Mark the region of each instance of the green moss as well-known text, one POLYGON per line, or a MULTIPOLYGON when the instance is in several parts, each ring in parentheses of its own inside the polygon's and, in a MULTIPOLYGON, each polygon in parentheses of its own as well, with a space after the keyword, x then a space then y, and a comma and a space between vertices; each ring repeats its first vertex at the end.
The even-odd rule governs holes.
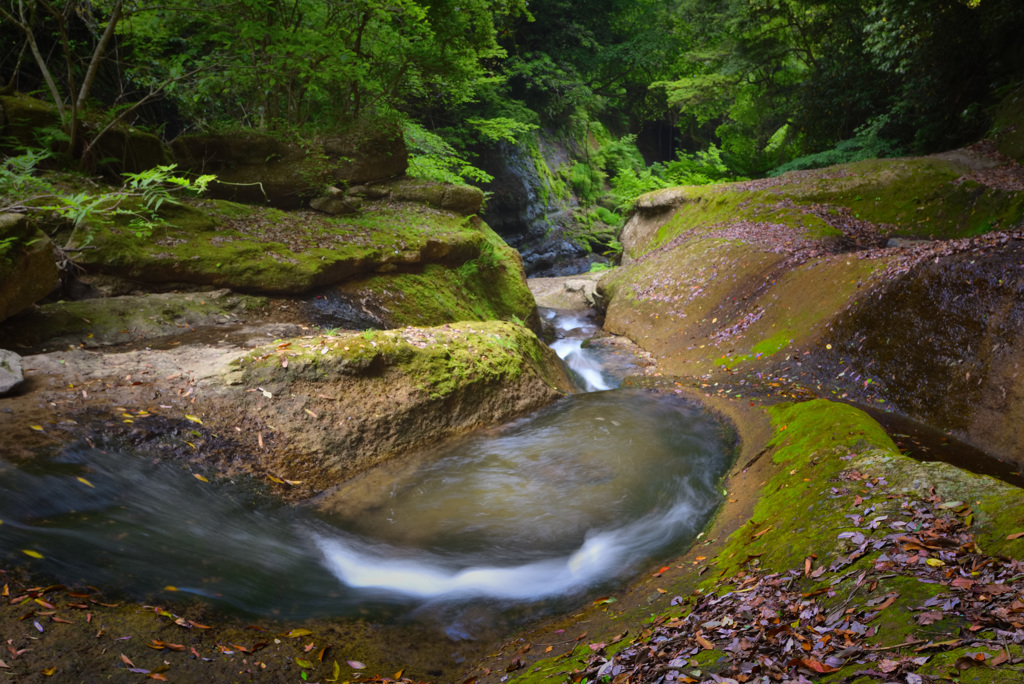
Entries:
POLYGON ((746 566, 752 556, 756 556, 760 566, 780 570, 799 567, 805 557, 814 554, 822 557, 837 548, 837 535, 848 523, 843 516, 849 512, 849 501, 829 495, 833 480, 851 465, 842 457, 874 450, 898 454, 896 446, 879 425, 864 413, 850 406, 821 400, 796 404, 781 404, 768 409, 777 434, 768 445, 773 448, 773 461, 781 467, 762 489, 763 493, 750 520, 732 535, 719 557, 718 572, 706 579, 702 586, 705 591, 713 590, 722 577, 731 577, 746 566))
POLYGON ((530 330, 516 324, 499 321, 465 322, 431 328, 420 328, 318 336, 282 342, 278 346, 256 349, 239 362, 247 382, 265 387, 302 381, 316 381, 339 376, 379 375, 389 368, 404 375, 432 399, 445 397, 473 383, 503 382, 518 379, 529 367, 553 386, 563 386, 561 379, 552 375, 549 352, 530 330), (282 368, 280 359, 288 357, 288 369, 282 368))
POLYGON ((344 291, 370 296, 390 312, 390 324, 396 326, 408 325, 430 326, 459 321, 500 319, 524 322, 534 328, 537 322, 536 303, 525 282, 518 253, 506 245, 490 228, 482 225, 481 230, 485 240, 478 256, 459 265, 429 264, 414 273, 394 273, 361 278, 343 286, 344 291))
POLYGON ((996 141, 998 150, 1003 154, 1014 159, 1019 163, 1024 163, 1024 86, 1017 88, 1008 94, 995 112, 993 130, 993 136, 996 141))
MULTIPOLYGON (((849 210, 853 217, 874 224, 880 235, 945 238, 970 236, 1017 224, 1024 215, 1024 194, 980 185, 969 177, 971 170, 965 163, 954 158, 929 157, 925 158, 868 160, 811 171, 795 172, 767 180, 686 188, 686 200, 648 244, 635 246, 634 255, 644 254, 692 230, 746 221, 779 224, 802 230, 805 237, 815 239, 834 237, 842 233, 825 218, 809 213, 813 209, 832 208, 831 214, 838 216, 839 210, 849 210)), ((671 189, 658 192, 677 192, 671 189)))
POLYGON ((95 221, 76 230, 70 242, 72 247, 91 243, 79 260, 83 267, 146 282, 190 282, 264 293, 297 293, 372 272, 428 263, 462 263, 478 256, 491 239, 469 221, 420 204, 372 205, 359 217, 337 217, 308 213, 285 213, 275 210, 210 200, 190 206, 166 206, 160 216, 167 222, 148 239, 138 238, 125 217, 95 221))

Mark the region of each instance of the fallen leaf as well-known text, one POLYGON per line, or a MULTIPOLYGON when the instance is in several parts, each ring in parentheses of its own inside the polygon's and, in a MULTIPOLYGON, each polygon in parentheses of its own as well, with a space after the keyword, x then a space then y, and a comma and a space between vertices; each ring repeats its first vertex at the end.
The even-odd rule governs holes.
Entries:
POLYGON ((347 663, 351 668, 356 669, 365 669, 366 665, 361 662, 352 660, 348 660, 347 663))
POLYGON ((88 487, 95 488, 93 484, 86 479, 82 477, 78 477, 75 479, 80 482, 88 486, 88 487))
POLYGON ((314 667, 313 663, 309 661, 304 659, 296 658, 294 662, 303 668, 310 669, 314 667))
POLYGON ((51 676, 56 673, 57 669, 56 667, 51 667, 43 670, 40 672, 45 676, 51 676))
POLYGON ((1013 540, 1018 539, 1022 537, 1024 537, 1024 532, 1017 532, 1019 533, 1014 533, 1007 536, 1005 540, 1013 540))
POLYGON ((121 653, 120 656, 123 662, 130 667, 134 668, 135 666, 134 664, 125 654, 121 653))
POLYGON ((44 557, 43 555, 33 550, 24 550, 23 548, 22 552, 26 555, 33 558, 39 559, 43 559, 44 557))
POLYGON ((190 421, 201 425, 203 424, 202 420, 198 417, 194 415, 189 414, 185 414, 185 418, 190 421))
POLYGON ((314 632, 308 629, 303 629, 294 629, 284 634, 285 637, 290 638, 296 638, 310 635, 314 632))
POLYGON ((193 476, 197 479, 205 483, 209 482, 208 478, 202 475, 197 473, 193 473, 193 476))

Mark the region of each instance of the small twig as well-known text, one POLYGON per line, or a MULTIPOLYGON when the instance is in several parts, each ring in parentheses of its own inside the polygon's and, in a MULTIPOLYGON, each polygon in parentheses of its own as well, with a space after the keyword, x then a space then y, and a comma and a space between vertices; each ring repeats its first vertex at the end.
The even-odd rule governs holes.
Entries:
POLYGON ((881 647, 864 648, 865 651, 876 652, 892 650, 896 650, 901 648, 920 645, 929 642, 926 640, 916 640, 914 641, 904 642, 899 644, 881 647))

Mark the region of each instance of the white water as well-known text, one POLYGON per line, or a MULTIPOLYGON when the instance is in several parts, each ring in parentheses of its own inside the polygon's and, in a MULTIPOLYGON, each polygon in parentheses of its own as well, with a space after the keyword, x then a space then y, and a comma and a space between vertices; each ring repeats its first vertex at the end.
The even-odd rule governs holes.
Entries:
POLYGON ((555 352, 578 377, 582 382, 585 391, 591 392, 608 390, 613 388, 603 378, 601 365, 593 355, 586 354, 582 347, 583 340, 574 338, 565 338, 557 340, 550 345, 555 352))

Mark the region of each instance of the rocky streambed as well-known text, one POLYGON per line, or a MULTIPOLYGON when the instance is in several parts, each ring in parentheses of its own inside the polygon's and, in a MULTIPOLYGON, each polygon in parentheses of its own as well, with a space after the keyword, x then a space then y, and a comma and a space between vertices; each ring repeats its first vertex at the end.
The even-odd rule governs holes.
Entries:
MULTIPOLYGON (((594 681, 922 681, 1013 681, 1023 656, 1019 580, 1024 508, 1018 488, 949 465, 914 461, 854 401, 894 411, 1009 460, 1019 455, 1015 424, 1019 319, 1020 166, 988 149, 937 158, 869 162, 743 184, 669 191, 642 198, 623 237, 624 265, 604 275, 533 284, 538 302, 565 308, 597 307, 607 330, 639 345, 642 369, 623 383, 630 391, 698 403, 730 422, 740 439, 717 515, 694 544, 664 549, 626 586, 560 606, 554 618, 524 607, 507 626, 446 635, 420 622, 243 615, 211 608, 202 595, 168 584, 142 602, 111 587, 54 586, 43 569, 49 549, 23 538, 3 556, 7 648, 0 674, 23 676, 51 670, 84 682, 129 673, 192 680, 594 681), (520 630, 498 649, 511 623, 520 630)), ((304 274, 324 272, 295 243, 268 260, 274 291, 259 290, 241 255, 218 276, 219 253, 186 255, 191 269, 163 270, 159 286, 120 266, 124 235, 102 244, 78 280, 92 299, 48 303, 2 323, 5 345, 23 352, 26 384, 1 400, 5 464, 27 471, 68 449, 130 450, 203 486, 234 488, 239 501, 300 502, 377 464, 547 405, 573 385, 554 355, 526 325, 540 326, 518 262, 479 222, 433 207, 393 201, 378 206, 405 218, 399 227, 299 220, 309 236, 337 228, 341 240, 359 230, 388 249, 360 243, 359 267, 336 282, 282 297, 279 274, 291 264, 304 274), (448 227, 455 249, 433 248, 425 216, 448 227), (332 311, 345 314, 337 330, 328 326, 332 311)), ((244 225, 226 204, 216 226, 188 227, 213 249, 236 249, 244 225)), ((86 492, 100 479, 79 464, 67 470, 67 484, 86 492)), ((600 469, 579 454, 563 475, 601 479, 600 469)), ((131 257, 173 265, 173 241, 131 257)), ((287 215, 244 214, 264 232, 287 215)), ((537 481, 563 472, 538 463, 537 481)), ((303 583, 301 575, 284 569, 279 582, 303 583)))

